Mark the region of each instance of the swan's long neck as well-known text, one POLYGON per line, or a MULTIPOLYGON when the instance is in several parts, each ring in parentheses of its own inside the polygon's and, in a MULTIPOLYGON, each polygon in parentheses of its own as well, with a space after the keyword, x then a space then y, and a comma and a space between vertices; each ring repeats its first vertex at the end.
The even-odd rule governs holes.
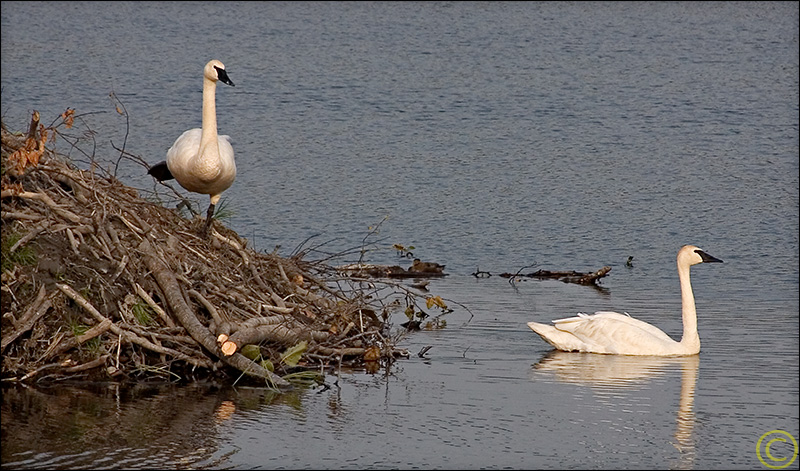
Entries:
POLYGON ((216 84, 214 81, 204 78, 203 87, 202 127, 202 131, 200 147, 200 156, 219 158, 218 141, 217 124, 215 104, 215 94, 216 84), (209 154, 209 150, 213 151, 209 154))
POLYGON ((683 336, 680 343, 686 347, 699 352, 700 342, 697 327, 697 320, 695 302, 691 285, 690 276, 690 265, 678 262, 678 272, 680 283, 682 302, 683 336))

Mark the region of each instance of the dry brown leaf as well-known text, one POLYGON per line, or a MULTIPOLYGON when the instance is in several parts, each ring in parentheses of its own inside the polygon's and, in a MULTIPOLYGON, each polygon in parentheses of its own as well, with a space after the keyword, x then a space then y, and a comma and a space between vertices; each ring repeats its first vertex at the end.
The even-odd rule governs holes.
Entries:
POLYGON ((39 139, 28 137, 23 146, 9 156, 8 160, 13 172, 17 175, 21 175, 29 167, 37 166, 41 157, 46 150, 45 145, 49 136, 49 130, 40 124, 38 131, 39 139))
POLYGON ((74 113, 75 109, 68 108, 67 109, 61 116, 65 125, 68 129, 72 127, 74 122, 74 113))
POLYGON ((27 167, 32 166, 36 166, 43 151, 38 150, 29 150, 25 148, 20 148, 8 157, 8 161, 16 175, 22 175, 27 167))
POLYGON ((43 152, 45 144, 47 142, 50 129, 49 128, 45 128, 44 125, 39 124, 39 131, 40 139, 38 145, 39 147, 43 152))
POLYGON ((429 309, 435 305, 439 307, 444 310, 446 310, 447 306, 440 296, 437 296, 433 297, 428 297, 426 300, 426 305, 428 309, 429 309))
POLYGON ((12 183, 8 183, 4 182, 3 187, 3 191, 10 191, 12 195, 17 195, 25 191, 21 183, 19 182, 12 183))
POLYGON ((381 352, 379 347, 375 345, 367 347, 363 355, 363 359, 367 362, 376 361, 380 359, 381 352))

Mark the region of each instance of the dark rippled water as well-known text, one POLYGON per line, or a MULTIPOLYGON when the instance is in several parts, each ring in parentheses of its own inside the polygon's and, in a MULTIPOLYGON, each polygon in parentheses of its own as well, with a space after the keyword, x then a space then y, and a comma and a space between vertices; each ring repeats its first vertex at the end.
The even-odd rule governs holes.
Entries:
MULTIPOLYGON (((449 275, 428 286, 452 305, 445 330, 417 332, 403 340, 412 355, 387 373, 343 372, 335 388, 278 395, 262 389, 172 388, 4 388, 2 411, 2 468, 592 468, 766 469, 755 451, 761 435, 779 428, 798 439, 798 9, 796 2, 358 3, 52 3, 2 2, 2 117, 11 129, 24 129, 33 108, 48 122, 69 107, 85 114, 78 129, 95 130, 96 159, 109 163, 118 159, 112 143, 154 164, 183 130, 200 125, 201 68, 211 57, 222 60, 236 86, 217 89, 219 132, 232 136, 239 174, 222 201, 236 213, 227 223, 263 250, 320 247, 310 258, 357 248, 373 227, 366 258, 375 263, 402 263, 391 244, 414 246, 416 256, 446 264, 449 275), (553 353, 524 323, 597 310, 626 311, 678 337, 681 331, 679 289, 673 261, 679 246, 697 244, 726 263, 695 267, 692 273, 703 345, 700 357, 668 360, 553 353), (472 277, 474 271, 514 272, 523 267, 587 271, 612 266, 600 289, 548 281, 472 277), (113 92, 127 108, 130 130, 107 96, 113 92), (424 359, 412 354, 432 345, 424 359)), ((118 175, 126 184, 166 197, 135 163, 123 159, 118 175)), ((774 465, 788 464, 793 451, 788 442, 773 442, 774 465)))

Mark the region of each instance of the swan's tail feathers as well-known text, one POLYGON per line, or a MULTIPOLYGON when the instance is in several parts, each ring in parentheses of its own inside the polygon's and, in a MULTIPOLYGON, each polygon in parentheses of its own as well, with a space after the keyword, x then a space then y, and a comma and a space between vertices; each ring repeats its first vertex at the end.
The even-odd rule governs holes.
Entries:
POLYGON ((528 321, 527 326, 535 332, 540 334, 541 336, 541 333, 546 331, 548 328, 552 328, 553 327, 547 325, 534 322, 529 322, 528 321))
POLYGON ((147 173, 154 177, 160 182, 166 181, 174 178, 169 169, 165 160, 159 163, 154 165, 149 168, 147 173))
POLYGON ((537 333, 541 338, 554 346, 557 346, 551 341, 552 337, 558 335, 557 331, 552 325, 548 325, 534 322, 528 322, 527 325, 530 329, 537 333))
POLYGON ((572 334, 558 330, 555 326, 532 322, 528 322, 527 326, 539 335, 545 341, 557 349, 567 351, 580 351, 581 348, 578 341, 572 334))
POLYGON ((551 322, 556 323, 554 324, 560 323, 573 322, 583 320, 588 317, 589 317, 589 315, 584 313, 579 312, 576 316, 566 318, 556 319, 551 322))

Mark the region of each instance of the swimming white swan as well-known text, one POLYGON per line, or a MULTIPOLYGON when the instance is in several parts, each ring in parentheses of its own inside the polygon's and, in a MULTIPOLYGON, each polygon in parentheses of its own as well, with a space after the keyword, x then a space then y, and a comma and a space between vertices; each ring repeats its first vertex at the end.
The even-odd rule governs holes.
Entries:
POLYGON ((234 158, 234 152, 227 135, 218 136, 215 103, 215 93, 217 80, 234 87, 227 74, 223 63, 217 60, 211 60, 204 66, 203 77, 202 129, 196 128, 185 131, 168 150, 166 160, 150 168, 147 172, 160 181, 175 178, 182 187, 189 191, 210 196, 210 205, 207 212, 206 224, 201 232, 205 235, 210 227, 214 209, 223 192, 231 186, 236 176, 236 168, 234 158))
POLYGON ((698 354, 700 350, 700 340, 697 329, 697 321, 695 303, 690 280, 690 266, 705 262, 723 262, 695 246, 687 245, 681 248, 677 256, 677 266, 681 289, 683 320, 683 336, 680 342, 676 342, 661 330, 645 322, 633 318, 625 314, 601 311, 591 315, 580 313, 575 317, 553 320, 554 325, 547 325, 534 322, 527 323, 528 327, 538 334, 546 341, 559 350, 606 354, 671 356, 698 354))

